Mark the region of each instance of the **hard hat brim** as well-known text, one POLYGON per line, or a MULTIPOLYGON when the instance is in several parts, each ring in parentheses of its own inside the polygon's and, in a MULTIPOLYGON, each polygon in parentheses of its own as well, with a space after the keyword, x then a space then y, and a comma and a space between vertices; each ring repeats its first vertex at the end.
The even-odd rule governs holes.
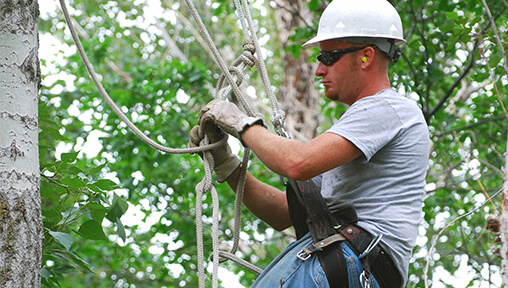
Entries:
MULTIPOLYGON (((381 39, 389 40, 389 39, 393 40, 395 45, 401 45, 407 42, 403 39, 393 38, 393 36, 383 37, 378 36, 374 37, 370 36, 370 37, 366 35, 362 37, 359 37, 357 34, 348 36, 343 34, 339 35, 335 34, 326 34, 322 35, 318 35, 308 41, 302 45, 303 49, 318 47, 320 42, 330 40, 334 40, 355 43, 359 42, 354 40, 359 38, 366 39, 371 38, 373 43, 375 43, 381 39)), ((370 41, 361 41, 366 43, 370 41)))

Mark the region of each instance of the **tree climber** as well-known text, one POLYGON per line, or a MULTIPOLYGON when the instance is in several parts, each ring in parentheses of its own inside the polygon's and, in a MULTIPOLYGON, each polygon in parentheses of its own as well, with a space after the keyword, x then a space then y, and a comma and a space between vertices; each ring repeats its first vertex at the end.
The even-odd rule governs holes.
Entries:
MULTIPOLYGON (((399 45, 404 43, 401 20, 397 12, 389 2, 382 0, 333 0, 321 15, 317 35, 302 46, 306 48, 320 46, 319 65, 315 73, 321 80, 328 99, 349 105, 348 109, 328 131, 306 143, 280 137, 265 129, 262 119, 248 116, 230 102, 214 100, 203 108, 198 119, 199 125, 191 129, 191 147, 199 144, 206 134, 212 144, 231 134, 252 150, 259 159, 272 171, 290 179, 286 193, 264 183, 247 174, 245 187, 244 204, 251 212, 278 231, 295 226, 298 240, 290 244, 264 271, 251 287, 404 287, 407 280, 409 262, 416 239, 418 225, 421 219, 425 180, 430 143, 427 125, 419 108, 411 101, 399 95, 390 85, 388 71, 390 61, 396 62, 400 54, 399 45)), ((226 181, 234 190, 238 182, 240 161, 231 152, 228 145, 211 150, 215 163, 215 171, 219 182, 226 181)))

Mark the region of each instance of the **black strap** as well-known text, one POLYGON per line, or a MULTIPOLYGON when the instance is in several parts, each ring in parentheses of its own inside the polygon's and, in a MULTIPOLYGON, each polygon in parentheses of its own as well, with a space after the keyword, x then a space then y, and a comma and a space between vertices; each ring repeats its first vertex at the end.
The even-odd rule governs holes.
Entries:
MULTIPOLYGON (((378 246, 370 252, 362 262, 365 269, 365 265, 374 276, 380 287, 401 287, 403 279, 399 271, 397 270, 392 258, 390 256, 383 248, 378 245, 378 246)), ((341 234, 347 238, 349 245, 358 256, 367 248, 374 238, 372 235, 359 226, 353 225, 349 225, 342 229, 341 230, 341 234)))
MULTIPOLYGON (((305 181, 295 181, 290 179, 287 184, 286 192, 291 222, 296 230, 297 240, 310 231, 315 243, 339 232, 345 237, 346 241, 358 256, 365 251, 374 238, 370 233, 356 225, 358 219, 354 208, 350 206, 330 214, 329 209, 321 195, 320 190, 311 180, 305 181)), ((371 272, 380 286, 384 288, 402 287, 402 276, 396 268, 389 254, 378 245, 362 260, 365 269, 371 272)), ((341 245, 329 245, 318 253, 319 260, 327 277, 330 287, 348 287, 348 272, 341 245)))
MULTIPOLYGON (((287 195, 291 221, 296 229, 298 240, 310 230, 314 243, 316 243, 333 235, 337 234, 334 226, 338 225, 330 212, 328 207, 321 195, 320 190, 311 180, 305 181, 295 181, 290 179, 287 186, 287 195)), ((349 286, 347 266, 342 250, 341 245, 330 245, 317 254, 322 267, 326 275, 330 287, 346 288, 349 286)))
POLYGON ((300 194, 294 191, 298 191, 298 187, 295 181, 291 180, 286 184, 287 188, 286 195, 289 211, 290 217, 292 224, 295 229, 297 240, 301 239, 303 236, 309 232, 307 225, 307 219, 306 210, 304 206, 302 205, 303 201, 300 194))

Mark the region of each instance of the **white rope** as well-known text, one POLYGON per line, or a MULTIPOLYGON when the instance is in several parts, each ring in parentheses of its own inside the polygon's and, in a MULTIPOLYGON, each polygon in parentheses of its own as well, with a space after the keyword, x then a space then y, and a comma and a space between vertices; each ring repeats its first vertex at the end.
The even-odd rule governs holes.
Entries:
POLYGON ((226 144, 226 140, 214 143, 209 145, 192 148, 172 148, 166 147, 154 141, 148 137, 132 123, 111 98, 100 82, 85 52, 73 25, 64 0, 59 0, 68 26, 79 53, 91 78, 98 89, 101 95, 118 117, 141 139, 146 143, 156 149, 171 154, 193 154, 213 149, 226 144))
MULTIPOLYGON (((242 25, 243 32, 246 39, 243 46, 244 52, 228 69, 213 42, 196 9, 190 0, 184 0, 198 26, 218 65, 222 72, 221 78, 219 79, 216 98, 224 99, 232 90, 236 99, 244 109, 248 115, 253 116, 254 112, 248 105, 239 88, 243 80, 242 72, 247 66, 251 67, 255 65, 260 75, 270 100, 273 113, 271 120, 278 133, 285 132, 283 127, 284 115, 274 94, 266 71, 260 46, 250 14, 247 2, 242 0, 244 13, 237 0, 235 2, 242 25), (248 24, 248 30, 245 24, 246 19, 248 24), (233 77, 232 72, 237 78, 233 77)), ((209 152, 204 152, 205 175, 203 179, 196 187, 197 196, 196 203, 196 235, 197 239, 199 287, 205 287, 204 256, 202 221, 202 197, 205 192, 211 192, 213 210, 212 221, 213 270, 212 281, 214 288, 218 286, 218 262, 227 259, 231 259, 241 266, 250 270, 257 274, 262 273, 261 269, 234 255, 238 248, 239 236, 241 225, 240 219, 247 166, 250 150, 245 148, 235 204, 234 244, 230 252, 219 251, 218 238, 218 218, 219 204, 217 192, 212 184, 213 158, 209 152)), ((193 148, 178 149, 165 147, 157 143, 148 137, 129 120, 114 102, 103 87, 87 57, 72 23, 64 0, 60 0, 63 13, 79 53, 92 79, 101 95, 119 118, 141 139, 149 145, 161 151, 172 154, 196 153, 210 150, 226 144, 225 139, 216 143, 208 145, 208 140, 205 136, 204 146, 193 148)))
MULTIPOLYGON (((241 18, 242 27, 245 27, 244 21, 243 17, 247 20, 250 32, 249 34, 245 28, 243 28, 245 38, 250 39, 254 43, 257 56, 255 64, 258 71, 260 75, 266 91, 270 101, 270 105, 272 110, 272 114, 271 121, 273 125, 279 134, 285 131, 283 126, 285 115, 284 111, 280 107, 280 105, 274 93, 267 71, 265 64, 263 60, 262 51, 256 34, 255 29, 250 12, 247 1, 245 0, 241 0, 242 6, 241 8, 237 0, 235 0, 235 4, 239 13, 238 13, 241 18), (241 13, 243 7, 244 13, 241 13)), ((286 136, 285 134, 280 136, 286 136)))

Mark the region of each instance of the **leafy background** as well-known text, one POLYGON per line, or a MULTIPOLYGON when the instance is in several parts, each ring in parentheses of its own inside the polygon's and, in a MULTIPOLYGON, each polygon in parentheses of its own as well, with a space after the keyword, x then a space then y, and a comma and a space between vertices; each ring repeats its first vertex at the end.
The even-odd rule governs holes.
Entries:
MULTIPOLYGON (((45 229, 43 287, 196 287, 195 186, 204 175, 201 159, 196 155, 169 155, 150 148, 129 131, 104 102, 90 79, 77 53, 57 3, 50 1, 40 1, 41 66, 43 77, 39 108, 42 211, 45 229)), ((418 103, 427 119, 432 138, 432 150, 427 179, 427 195, 423 209, 424 217, 411 263, 408 287, 424 287, 424 271, 432 242, 441 230, 459 216, 476 209, 474 213, 455 222, 440 235, 430 260, 428 275, 431 287, 500 287, 500 261, 496 254, 496 235, 486 228, 488 215, 499 216, 502 199, 498 196, 480 208, 487 198, 502 188, 507 138, 507 76, 503 68, 506 59, 496 41, 493 26, 481 1, 415 1, 393 2, 402 17, 406 40, 401 59, 390 71, 393 87, 418 103)), ((188 140, 187 134, 196 122, 200 107, 211 100, 220 71, 203 46, 191 17, 182 3, 170 1, 89 1, 75 0, 69 2, 84 47, 106 90, 133 122, 151 138, 166 146, 184 149, 188 140)), ((284 8, 284 2, 255 0, 251 4, 273 86, 283 85, 283 53, 300 56, 300 45, 315 32, 319 15, 328 2, 314 0, 304 3, 315 14, 308 27, 295 28, 285 50, 276 39, 278 32, 274 10, 284 8)), ((201 17, 228 63, 241 54, 242 34, 232 1, 195 1, 201 17)), ((276 232, 243 209, 240 256, 263 268, 292 240, 291 231, 276 232)), ((220 199, 221 246, 231 246, 234 195, 225 184, 216 185, 220 199)), ((487 1, 506 51, 508 4, 504 1, 487 1)), ((243 87, 257 107, 266 107, 267 101, 257 74, 248 72, 243 87)), ((320 130, 331 125, 347 108, 321 99, 320 130)), ((248 288, 256 275, 231 263, 220 264, 236 276, 221 270, 221 279, 234 278, 248 288)), ((264 168, 252 155, 249 171, 264 181, 281 188, 278 177, 264 168)), ((204 195, 205 239, 211 239, 211 198, 204 195)), ((205 251, 211 253, 211 241, 205 241, 205 251)), ((236 151, 240 150, 238 143, 231 143, 236 151)))

